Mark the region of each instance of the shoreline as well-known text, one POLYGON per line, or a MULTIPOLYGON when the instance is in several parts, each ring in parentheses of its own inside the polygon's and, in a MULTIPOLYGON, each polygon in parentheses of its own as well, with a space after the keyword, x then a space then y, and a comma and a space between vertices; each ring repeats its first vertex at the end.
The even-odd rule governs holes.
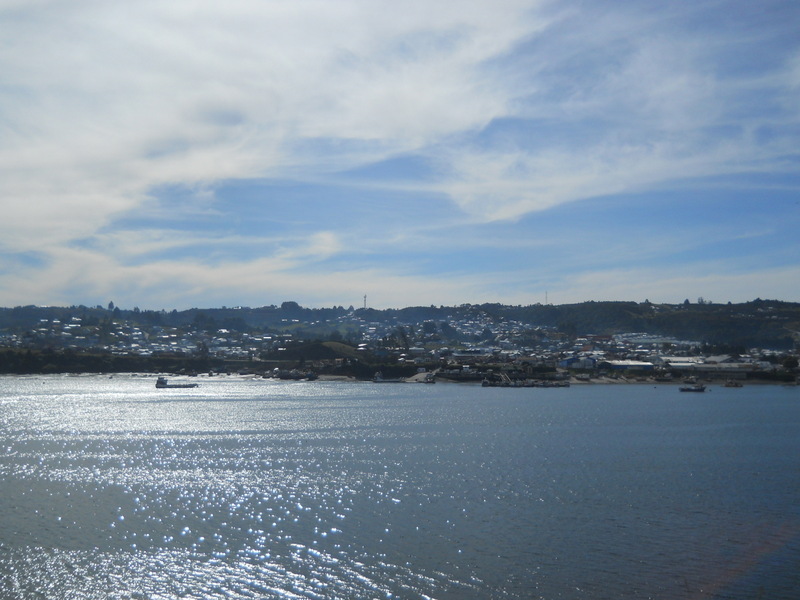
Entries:
MULTIPOLYGON (((124 377, 129 378, 154 379, 160 376, 182 380, 215 380, 236 379, 240 380, 257 379, 267 381, 292 381, 252 374, 243 374, 229 373, 210 376, 206 374, 190 375, 171 372, 154 373, 146 372, 116 372, 112 373, 94 372, 78 373, 8 373, 0 374, 0 378, 97 377, 107 378, 124 377)), ((587 379, 572 376, 561 381, 573 386, 642 385, 657 387, 676 387, 688 385, 685 381, 678 379, 671 381, 658 381, 654 379, 617 377, 595 377, 587 379)), ((361 379, 347 375, 320 374, 313 380, 302 379, 291 382, 298 383, 322 382, 361 383, 373 383, 372 379, 361 379)), ((744 387, 755 385, 775 385, 787 387, 800 387, 800 382, 796 380, 733 379, 744 387)), ((483 380, 473 380, 467 381, 450 379, 445 376, 437 376, 435 383, 481 386, 483 380)), ((405 384, 424 383, 428 373, 419 373, 395 383, 405 384)), ((696 383, 705 386, 725 387, 727 380, 717 379, 698 379, 696 383)), ((509 385, 491 387, 539 387, 537 386, 509 385)))

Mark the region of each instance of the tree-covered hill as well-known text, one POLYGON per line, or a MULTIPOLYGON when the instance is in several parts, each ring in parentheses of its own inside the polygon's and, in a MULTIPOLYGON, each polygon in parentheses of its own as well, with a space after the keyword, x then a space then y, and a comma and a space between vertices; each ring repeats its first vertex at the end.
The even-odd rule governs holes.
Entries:
POLYGON ((569 337, 591 334, 610 334, 640 332, 717 345, 791 349, 800 337, 800 303, 757 299, 739 304, 716 304, 700 300, 694 302, 686 301, 680 304, 659 304, 648 302, 586 302, 577 304, 516 306, 497 304, 466 304, 452 307, 434 306, 382 310, 336 306, 329 308, 305 308, 294 302, 255 308, 242 307, 196 308, 180 311, 121 309, 110 303, 107 308, 99 306, 43 307, 29 306, 0 309, 0 334, 23 336, 52 328, 54 323, 80 322, 81 326, 111 331, 111 324, 127 323, 151 330, 161 327, 172 327, 187 331, 217 331, 291 333, 295 338, 340 340, 354 337, 365 324, 412 325, 421 330, 432 323, 441 336, 458 335, 452 324, 479 319, 497 323, 515 321, 529 328, 543 327, 555 329, 569 337))
POLYGON ((568 334, 577 335, 588 333, 601 334, 612 334, 628 332, 640 332, 702 342, 710 344, 783 349, 792 348, 795 341, 800 339, 800 304, 773 300, 757 300, 739 304, 688 303, 688 301, 678 305, 628 302, 590 302, 566 305, 536 305, 524 307, 514 307, 495 305, 484 305, 485 309, 501 317, 555 327, 568 334))

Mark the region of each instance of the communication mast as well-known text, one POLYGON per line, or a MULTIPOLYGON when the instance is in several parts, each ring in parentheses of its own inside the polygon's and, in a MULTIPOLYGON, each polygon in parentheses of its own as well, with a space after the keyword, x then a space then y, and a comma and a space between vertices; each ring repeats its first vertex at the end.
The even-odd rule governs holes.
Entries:
POLYGON ((367 295, 365 294, 363 298, 364 300, 364 309, 368 308, 367 307, 367 295))

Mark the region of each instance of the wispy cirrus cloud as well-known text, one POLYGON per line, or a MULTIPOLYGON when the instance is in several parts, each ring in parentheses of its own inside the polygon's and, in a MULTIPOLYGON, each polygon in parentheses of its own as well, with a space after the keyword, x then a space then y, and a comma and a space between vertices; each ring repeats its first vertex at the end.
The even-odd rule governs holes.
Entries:
MULTIPOLYGON (((794 165, 781 159, 796 152, 790 147, 798 128, 797 105, 785 101, 797 95, 791 80, 797 47, 789 44, 776 54, 760 55, 759 45, 781 46, 774 38, 789 35, 788 27, 749 28, 745 19, 729 27, 718 27, 719 5, 674 6, 644 14, 630 7, 605 13, 594 7, 568 13, 541 37, 516 51, 515 61, 531 69, 514 71, 525 80, 526 94, 513 106, 511 121, 495 122, 461 146, 449 148, 448 164, 452 171, 443 187, 465 211, 485 220, 513 218, 571 201, 662 186, 679 178, 704 177, 752 171, 794 171, 794 165), (735 57, 750 52, 755 54, 747 67, 735 62, 735 57), (703 12, 709 21, 692 21, 703 12)), ((731 4, 731 9, 751 12, 742 5, 731 4)), ((782 18, 777 10, 772 19, 782 18)))

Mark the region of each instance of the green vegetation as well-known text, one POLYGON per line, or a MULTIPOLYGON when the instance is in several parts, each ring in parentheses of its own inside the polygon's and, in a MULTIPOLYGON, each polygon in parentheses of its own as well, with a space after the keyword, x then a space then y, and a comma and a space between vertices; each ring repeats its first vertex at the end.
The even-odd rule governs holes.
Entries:
POLYGON ((221 360, 196 357, 183 357, 173 356, 151 357, 131 355, 113 355, 109 353, 79 353, 68 351, 57 352, 52 350, 39 351, 6 349, 0 351, 0 374, 75 373, 157 373, 161 372, 182 373, 198 373, 225 369, 225 363, 221 360))
POLYGON ((684 303, 679 305, 626 302, 590 302, 568 305, 537 305, 522 307, 495 305, 481 305, 481 309, 498 317, 555 327, 560 331, 572 336, 586 333, 605 334, 640 332, 717 345, 721 344, 750 348, 791 349, 800 335, 800 304, 773 300, 756 300, 742 304, 684 303))
POLYGON ((497 304, 463 305, 456 307, 411 307, 400 309, 304 308, 293 302, 285 302, 280 306, 197 309, 162 311, 109 309, 98 306, 0 308, 0 333, 23 335, 40 326, 77 319, 84 326, 96 326, 108 336, 113 324, 124 323, 146 328, 169 327, 185 332, 226 330, 235 332, 290 333, 297 339, 318 339, 354 343, 359 340, 359 323, 397 324, 396 336, 400 345, 404 345, 413 334, 434 333, 444 340, 458 340, 459 334, 450 324, 455 321, 486 315, 497 322, 514 320, 535 327, 554 328, 570 337, 586 334, 607 334, 639 332, 697 341, 702 343, 780 349, 791 349, 800 332, 800 304, 773 300, 757 300, 739 304, 716 304, 700 299, 698 303, 662 304, 627 302, 587 302, 578 304, 513 306, 497 304), (419 331, 408 330, 408 324, 419 324, 419 331))

